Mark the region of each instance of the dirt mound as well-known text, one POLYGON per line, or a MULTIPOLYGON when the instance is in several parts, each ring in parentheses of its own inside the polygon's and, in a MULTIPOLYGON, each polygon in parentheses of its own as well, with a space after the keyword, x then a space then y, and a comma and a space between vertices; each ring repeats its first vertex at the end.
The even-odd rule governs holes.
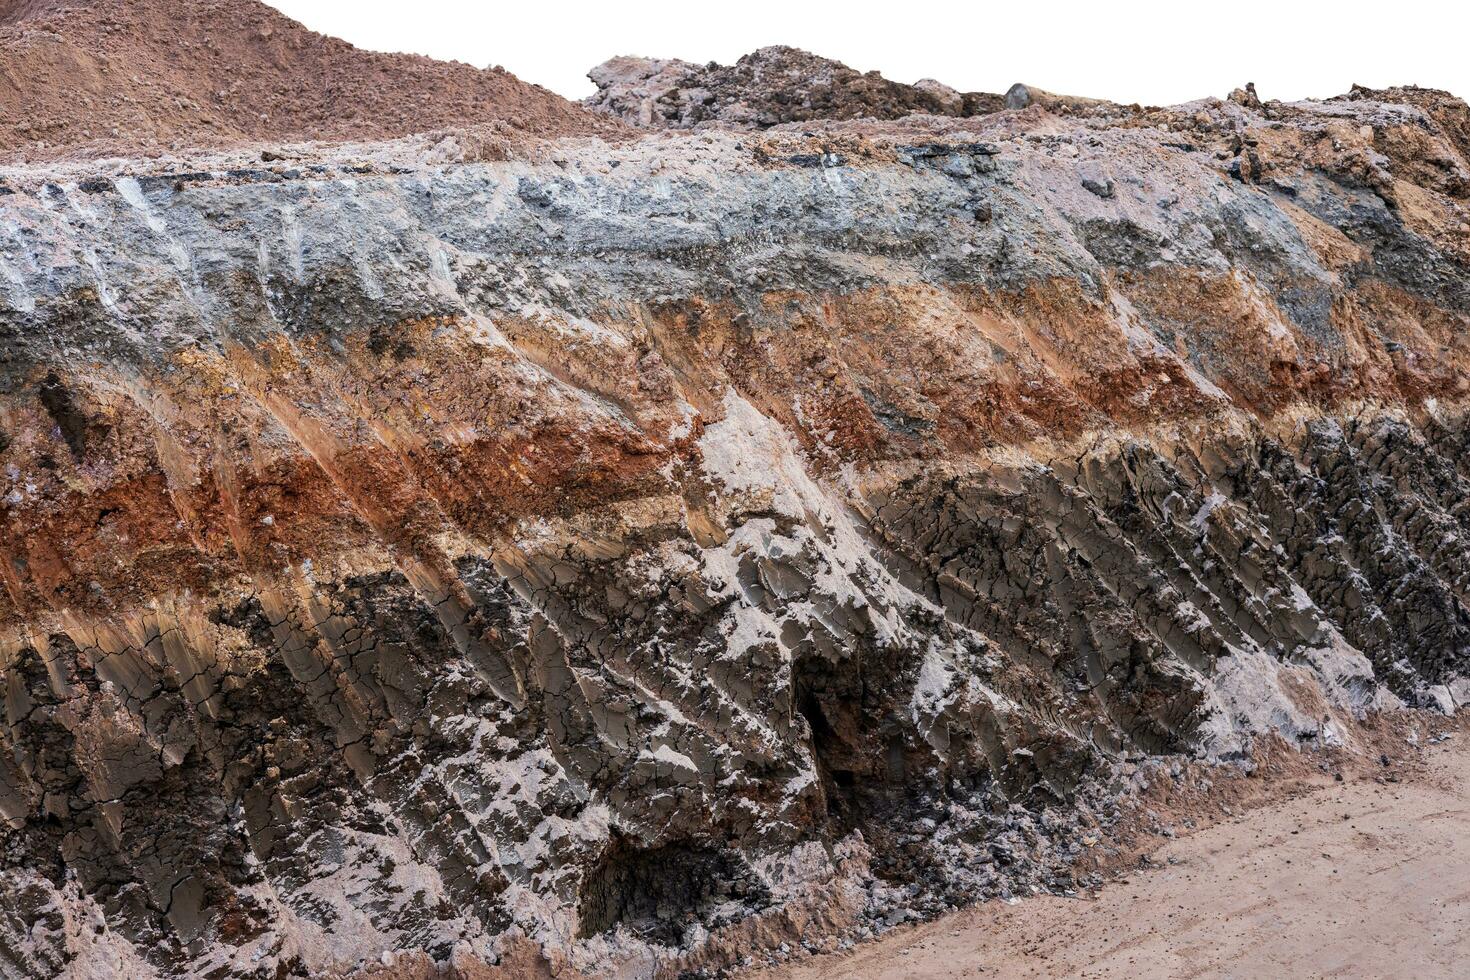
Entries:
POLYGON ((66 0, 0 0, 0 24, 13 24, 25 19, 51 13, 68 6, 66 0))
POLYGON ((894 119, 919 113, 944 116, 970 116, 996 111, 1004 106, 1004 97, 987 93, 960 93, 931 79, 910 85, 887 80, 876 71, 861 73, 841 63, 786 46, 768 46, 743 57, 734 66, 698 65, 676 59, 613 58, 588 73, 599 89, 585 104, 642 126, 692 127, 709 121, 754 128, 818 119, 894 119))
POLYGON ((546 136, 613 131, 616 124, 497 68, 487 70, 410 55, 373 53, 310 31, 257 0, 204 0, 187 4, 161 0, 0 0, 0 152, 22 151, 28 156, 54 156, 64 152, 117 153, 191 146, 220 146, 242 141, 382 139, 453 126, 496 124, 510 134, 546 136))

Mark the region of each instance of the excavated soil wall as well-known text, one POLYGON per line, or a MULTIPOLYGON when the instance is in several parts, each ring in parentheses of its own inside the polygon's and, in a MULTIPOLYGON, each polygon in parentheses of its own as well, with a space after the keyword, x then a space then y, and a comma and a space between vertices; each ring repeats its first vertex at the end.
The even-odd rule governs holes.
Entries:
POLYGON ((240 157, 6 168, 0 176, 0 836, 0 963, 9 975, 272 977, 375 969, 489 976, 563 965, 625 977, 720 971, 760 946, 924 915, 976 898, 1078 886, 1081 853, 1117 821, 1133 767, 1184 757, 1244 765, 1263 736, 1351 751, 1364 715, 1403 706, 1451 712, 1466 696, 1468 551, 1465 165, 1453 133, 1421 107, 1361 98, 1268 110, 1214 101, 1106 125, 1027 110, 977 121, 833 125, 814 135, 710 133, 627 142, 563 141, 507 162, 445 162, 414 141, 251 164, 240 157))

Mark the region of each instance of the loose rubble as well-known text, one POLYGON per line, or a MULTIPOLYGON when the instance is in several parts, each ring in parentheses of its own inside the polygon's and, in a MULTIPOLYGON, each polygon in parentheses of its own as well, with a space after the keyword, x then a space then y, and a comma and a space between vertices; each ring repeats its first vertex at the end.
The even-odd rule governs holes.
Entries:
POLYGON ((976 116, 998 110, 1003 98, 986 93, 961 93, 931 78, 909 85, 885 79, 877 72, 861 73, 845 65, 789 46, 769 46, 746 55, 731 66, 693 64, 676 59, 616 57, 596 67, 588 74, 599 90, 585 102, 590 107, 642 127, 696 128, 703 124, 760 128, 795 122, 865 118, 891 120, 918 113, 946 116, 976 116))

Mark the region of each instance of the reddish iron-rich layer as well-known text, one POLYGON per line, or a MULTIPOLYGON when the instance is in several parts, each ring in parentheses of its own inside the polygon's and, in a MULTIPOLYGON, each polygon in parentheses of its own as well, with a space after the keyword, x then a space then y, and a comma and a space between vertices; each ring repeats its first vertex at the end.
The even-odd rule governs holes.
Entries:
POLYGON ((382 325, 357 335, 342 352, 281 336, 260 349, 188 354, 154 377, 126 378, 100 367, 77 370, 12 397, 6 405, 7 461, 25 475, 25 485, 0 507, 0 621, 10 628, 63 611, 114 611, 185 589, 198 596, 238 588, 242 576, 266 580, 290 566, 355 552, 444 566, 438 536, 448 531, 488 541, 518 518, 568 513, 631 496, 699 492, 688 461, 701 426, 720 417, 722 392, 731 384, 800 439, 817 469, 904 459, 956 460, 1000 445, 1073 440, 1095 429, 1149 427, 1247 411, 1264 418, 1299 403, 1327 407, 1358 398, 1400 403, 1461 396, 1467 388, 1459 320, 1386 285, 1368 282, 1332 310, 1345 347, 1315 350, 1302 336, 1272 334, 1281 315, 1237 280, 1174 271, 1131 275, 1114 284, 1136 307, 1176 327, 1176 345, 1212 366, 1214 390, 1172 353, 1130 344, 1113 312, 1061 280, 1009 294, 970 289, 892 288, 835 296, 770 295, 757 319, 726 305, 691 301, 605 318, 613 343, 579 344, 538 321, 504 320, 505 347, 470 341, 475 325, 449 320, 382 325), (1393 353, 1368 336, 1369 324, 1404 347, 1393 353))

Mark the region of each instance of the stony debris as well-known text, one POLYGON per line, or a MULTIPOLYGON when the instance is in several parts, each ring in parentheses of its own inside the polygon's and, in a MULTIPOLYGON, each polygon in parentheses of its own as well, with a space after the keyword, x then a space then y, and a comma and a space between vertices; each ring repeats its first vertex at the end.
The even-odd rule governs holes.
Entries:
POLYGON ((861 73, 841 63, 786 46, 770 46, 742 57, 733 66, 697 65, 675 59, 616 57, 594 68, 588 75, 599 91, 587 100, 587 106, 642 127, 692 128, 712 124, 757 129, 795 122, 868 118, 890 120, 918 113, 945 116, 975 116, 1001 108, 1001 97, 985 93, 961 93, 929 78, 912 85, 890 81, 876 72, 861 73))

